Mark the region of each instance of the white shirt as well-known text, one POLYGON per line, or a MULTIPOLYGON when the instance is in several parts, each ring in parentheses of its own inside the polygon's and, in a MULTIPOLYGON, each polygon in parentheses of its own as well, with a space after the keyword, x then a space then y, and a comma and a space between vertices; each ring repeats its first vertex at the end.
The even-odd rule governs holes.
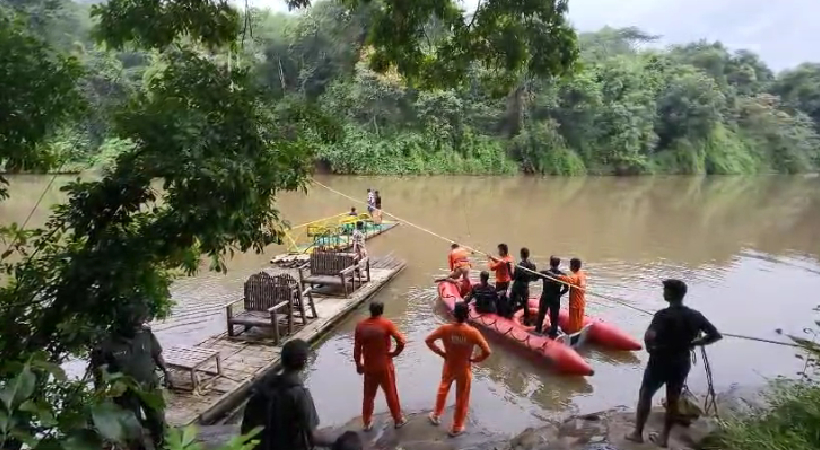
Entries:
POLYGON ((352 236, 354 252, 358 252, 365 249, 365 241, 366 243, 365 235, 361 230, 355 229, 352 236))

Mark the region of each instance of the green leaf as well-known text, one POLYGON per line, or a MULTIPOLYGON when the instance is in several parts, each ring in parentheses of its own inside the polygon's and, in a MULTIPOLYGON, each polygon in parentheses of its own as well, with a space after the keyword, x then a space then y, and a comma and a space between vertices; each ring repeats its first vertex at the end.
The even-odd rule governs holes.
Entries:
POLYGON ((0 433, 4 434, 7 433, 9 426, 11 417, 10 419, 9 415, 4 411, 0 410, 0 433))
POLYGON ((184 428, 182 436, 182 443, 183 447, 188 447, 195 439, 198 431, 196 425, 191 425, 184 428))
POLYGON ((12 430, 9 434, 14 438, 22 442, 30 448, 37 447, 37 441, 35 437, 28 431, 17 428, 12 430))
POLYGON ((64 450, 99 450, 102 446, 103 443, 99 435, 91 430, 83 429, 72 431, 68 437, 63 441, 62 445, 64 450))
POLYGON ((121 380, 116 380, 113 384, 109 390, 108 395, 112 397, 118 397, 122 395, 126 391, 128 387, 126 383, 121 380))
POLYGON ((67 450, 67 449, 60 440, 53 438, 46 438, 39 441, 33 448, 33 450, 67 450))
POLYGON ((119 407, 110 402, 106 402, 94 406, 92 410, 92 418, 94 426, 104 439, 116 442, 121 442, 125 436, 125 431, 123 426, 121 413, 122 411, 119 407))
POLYGON ((37 413, 38 409, 37 406, 34 401, 30 400, 26 400, 23 404, 19 406, 18 410, 20 411, 33 413, 37 413))
POLYGON ((0 399, 8 410, 12 410, 18 405, 30 397, 33 393, 35 387, 36 379, 35 374, 31 371, 30 367, 27 363, 13 380, 6 386, 0 390, 0 399))
POLYGON ((165 402, 162 390, 158 389, 150 391, 140 389, 136 391, 141 400, 149 407, 157 409, 165 407, 165 402))
POLYGON ((32 367, 43 370, 49 373, 53 376, 59 381, 66 381, 67 377, 65 371, 57 364, 42 360, 38 359, 33 359, 31 362, 32 367))

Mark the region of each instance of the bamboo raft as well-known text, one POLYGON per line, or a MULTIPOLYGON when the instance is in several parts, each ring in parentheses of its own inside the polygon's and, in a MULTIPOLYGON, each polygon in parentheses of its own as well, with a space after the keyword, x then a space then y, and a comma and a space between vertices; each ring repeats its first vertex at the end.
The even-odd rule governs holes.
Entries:
POLYGON ((393 229, 398 226, 399 222, 387 220, 376 223, 370 215, 366 213, 352 216, 348 213, 341 213, 329 217, 305 223, 278 233, 282 244, 286 245, 288 253, 274 257, 270 263, 286 267, 301 263, 317 248, 345 251, 353 246, 352 235, 357 223, 360 222, 364 225, 363 229, 366 241, 393 229), (309 242, 301 242, 300 235, 302 231, 309 242))
MULTIPOLYGON (((278 369, 281 346, 274 345, 269 336, 264 335, 244 334, 238 337, 230 337, 224 332, 219 335, 211 337, 190 349, 191 354, 204 356, 199 362, 179 360, 186 364, 195 365, 201 371, 195 379, 193 372, 173 370, 171 374, 174 389, 166 390, 166 419, 170 425, 183 426, 193 423, 211 423, 230 413, 245 400, 254 382, 270 371, 278 369), (210 354, 210 360, 204 360, 210 354)), ((370 280, 345 298, 342 294, 322 295, 319 290, 314 300, 318 317, 300 328, 286 339, 301 339, 314 344, 336 324, 353 310, 375 294, 405 267, 405 261, 392 256, 372 257, 370 265, 370 280)), ((285 267, 265 268, 271 274, 294 273, 296 269, 285 267)))

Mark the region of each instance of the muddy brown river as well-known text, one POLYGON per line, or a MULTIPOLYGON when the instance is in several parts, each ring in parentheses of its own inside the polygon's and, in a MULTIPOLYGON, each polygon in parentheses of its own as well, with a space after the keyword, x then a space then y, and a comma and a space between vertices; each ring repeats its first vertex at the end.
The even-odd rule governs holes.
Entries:
MULTIPOLYGON (((363 200, 368 187, 381 191, 385 210, 446 237, 490 252, 501 242, 507 243, 515 256, 522 245, 530 248, 540 268, 551 254, 582 258, 589 275, 589 289, 649 310, 663 308, 659 281, 670 276, 683 279, 691 286, 687 304, 702 311, 724 332, 778 339, 776 328, 796 334, 815 323, 814 307, 820 304, 820 177, 699 178, 500 178, 456 177, 381 178, 319 177, 320 182, 363 200)), ((545 366, 491 337, 494 356, 476 368, 471 407, 471 421, 491 431, 514 433, 559 414, 599 410, 616 405, 633 405, 640 382, 645 352, 630 357, 593 350, 582 352, 596 372, 586 381, 553 376, 545 366)), ((434 310, 436 297, 432 280, 444 273, 449 243, 405 224, 367 243, 371 255, 392 253, 409 261, 405 271, 376 296, 386 304, 386 313, 406 335, 410 344, 396 362, 401 400, 407 411, 431 408, 442 364, 424 345, 425 336, 446 319, 434 310)), ((177 281, 172 292, 178 303, 173 319, 153 325, 164 344, 194 344, 225 329, 222 304, 240 295, 243 280, 285 249, 273 246, 262 255, 239 255, 230 262, 227 275, 207 272, 177 281)), ((352 331, 356 320, 364 316, 363 309, 343 323, 318 346, 307 375, 324 425, 341 424, 361 413, 361 381, 352 363, 352 331)), ((792 348, 728 338, 708 349, 718 392, 736 385, 755 386, 774 376, 792 376, 803 367, 792 348)), ((278 205, 285 218, 296 224, 348 210, 352 201, 314 186, 307 195, 294 193, 281 196, 278 205)), ((13 177, 10 199, 0 204, 0 222, 23 221, 48 184, 50 177, 13 177)), ((587 314, 610 320, 639 338, 650 318, 620 305, 589 296, 587 314)), ((41 224, 47 213, 46 205, 61 200, 57 187, 70 179, 57 178, 29 223, 41 224)), ((694 391, 705 391, 706 377, 700 361, 691 374, 690 385, 694 391)), ((387 410, 382 398, 377 398, 377 413, 387 410)))

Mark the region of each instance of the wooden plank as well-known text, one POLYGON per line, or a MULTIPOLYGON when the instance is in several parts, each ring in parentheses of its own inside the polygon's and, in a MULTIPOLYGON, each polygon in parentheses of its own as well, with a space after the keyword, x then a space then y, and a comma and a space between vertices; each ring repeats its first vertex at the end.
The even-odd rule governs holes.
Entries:
POLYGON ((308 283, 321 284, 343 285, 341 277, 338 274, 334 275, 315 275, 311 274, 311 275, 305 277, 304 281, 308 283))
POLYGON ((173 368, 177 368, 189 370, 193 369, 207 362, 211 359, 218 357, 219 353, 213 350, 202 348, 173 346, 168 349, 163 351, 163 356, 167 364, 173 368))

